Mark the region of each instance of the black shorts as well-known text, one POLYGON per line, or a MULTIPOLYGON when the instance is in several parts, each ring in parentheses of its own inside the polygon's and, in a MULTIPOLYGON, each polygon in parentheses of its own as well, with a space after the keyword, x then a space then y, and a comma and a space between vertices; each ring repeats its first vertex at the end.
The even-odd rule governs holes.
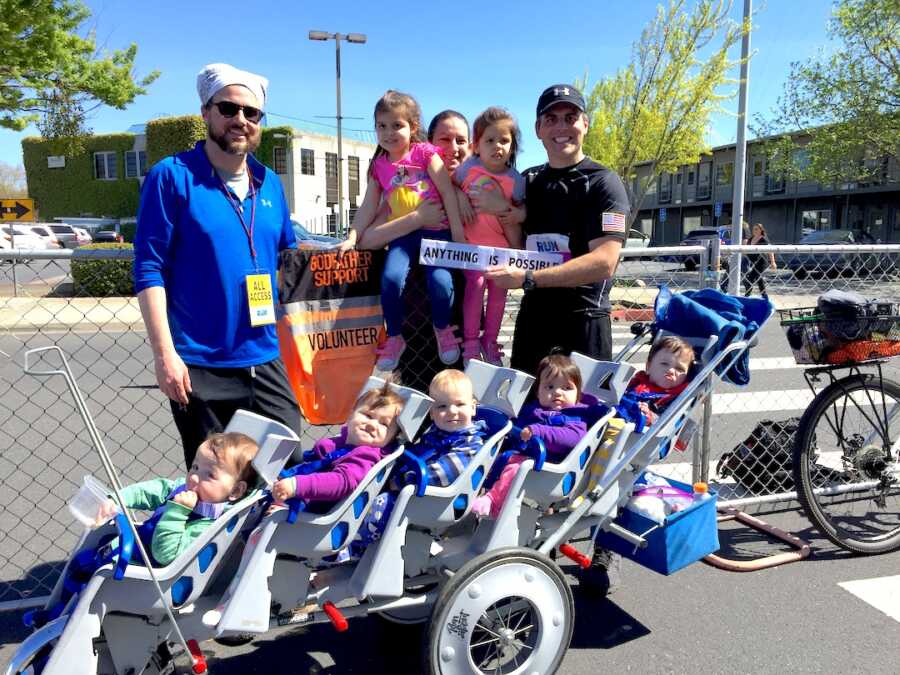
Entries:
POLYGON ((573 351, 601 360, 611 360, 612 353, 611 321, 608 313, 597 310, 575 310, 560 306, 552 297, 543 299, 526 293, 522 300, 515 327, 511 361, 512 368, 535 374, 540 360, 552 352, 557 351, 567 354, 573 351))
POLYGON ((212 368, 188 365, 192 391, 187 406, 170 400, 174 420, 182 439, 186 466, 190 468, 197 449, 210 434, 223 431, 238 408, 248 410, 283 423, 299 435, 301 430, 301 416, 298 404, 288 381, 284 364, 280 358, 258 366, 239 368, 212 368))

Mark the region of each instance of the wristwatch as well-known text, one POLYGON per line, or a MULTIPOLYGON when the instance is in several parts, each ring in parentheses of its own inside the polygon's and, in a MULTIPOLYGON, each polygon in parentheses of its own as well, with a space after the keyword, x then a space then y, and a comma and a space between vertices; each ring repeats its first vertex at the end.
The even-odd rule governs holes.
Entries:
POLYGON ((521 287, 526 293, 536 288, 537 286, 533 274, 533 270, 527 270, 521 287))

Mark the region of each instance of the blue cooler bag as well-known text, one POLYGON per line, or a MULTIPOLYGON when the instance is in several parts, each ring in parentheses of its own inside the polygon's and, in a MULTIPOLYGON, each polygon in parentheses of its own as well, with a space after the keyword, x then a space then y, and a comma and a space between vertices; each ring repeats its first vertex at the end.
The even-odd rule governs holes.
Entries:
MULTIPOLYGON (((642 537, 648 542, 646 548, 637 548, 628 541, 606 531, 600 531, 596 538, 596 543, 661 574, 669 575, 719 549, 715 491, 709 490, 710 498, 695 502, 683 510, 668 515, 662 525, 625 507, 614 523, 642 537)), ((692 486, 668 479, 672 487, 691 493, 692 486)))

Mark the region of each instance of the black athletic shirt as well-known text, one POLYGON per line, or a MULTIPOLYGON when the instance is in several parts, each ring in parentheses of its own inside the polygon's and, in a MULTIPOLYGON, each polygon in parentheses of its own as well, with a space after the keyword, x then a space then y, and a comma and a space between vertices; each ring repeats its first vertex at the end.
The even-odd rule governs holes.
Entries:
MULTIPOLYGON (((615 172, 587 157, 573 166, 556 169, 546 164, 526 170, 523 175, 526 181, 526 218, 523 228, 528 248, 534 248, 538 238, 534 235, 558 234, 568 238, 568 248, 574 258, 589 252, 588 242, 599 237, 610 236, 624 241, 627 237, 627 225, 630 208, 628 196, 623 182, 615 172)), ((610 308, 609 297, 610 280, 571 288, 536 289, 528 294, 547 301, 564 303, 558 308, 607 314, 610 308)), ((550 239, 540 243, 543 250, 553 250, 557 242, 550 239)))

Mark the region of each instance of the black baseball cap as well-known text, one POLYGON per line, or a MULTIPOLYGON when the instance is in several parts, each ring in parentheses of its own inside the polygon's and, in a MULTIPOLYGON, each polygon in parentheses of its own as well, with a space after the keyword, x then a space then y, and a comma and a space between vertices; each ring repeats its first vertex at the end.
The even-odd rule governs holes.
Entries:
POLYGON ((536 114, 538 118, 552 106, 559 103, 567 103, 572 105, 584 113, 586 107, 584 99, 580 91, 572 85, 566 84, 556 84, 545 89, 540 96, 537 105, 536 114))

